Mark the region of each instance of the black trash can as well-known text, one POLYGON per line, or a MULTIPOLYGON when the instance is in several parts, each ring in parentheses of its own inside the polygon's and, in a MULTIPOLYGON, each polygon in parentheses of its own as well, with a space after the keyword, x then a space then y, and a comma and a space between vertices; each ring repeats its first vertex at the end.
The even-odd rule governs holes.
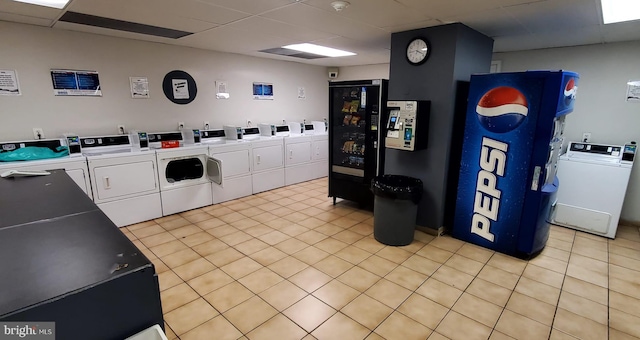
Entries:
POLYGON ((372 180, 371 189, 375 196, 374 205, 374 236, 376 240, 384 244, 394 246, 401 246, 410 244, 413 240, 416 223, 417 211, 418 204, 422 196, 423 190, 423 185, 420 179, 399 175, 385 175, 376 177, 372 180))

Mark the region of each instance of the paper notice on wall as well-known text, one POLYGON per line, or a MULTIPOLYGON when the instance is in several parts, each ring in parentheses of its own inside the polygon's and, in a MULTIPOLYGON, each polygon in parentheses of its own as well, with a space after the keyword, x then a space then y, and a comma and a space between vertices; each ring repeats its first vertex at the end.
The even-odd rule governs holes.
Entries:
POLYGON ((172 79, 173 95, 175 100, 176 99, 189 99, 189 94, 188 81, 185 79, 172 79))
POLYGON ((130 77, 130 82, 131 92, 132 98, 137 99, 149 99, 149 85, 147 77, 130 77))
POLYGON ((628 81, 627 86, 626 101, 631 102, 640 102, 640 80, 635 80, 637 81, 628 81))
POLYGON ((215 82, 216 92, 216 98, 219 99, 228 99, 229 97, 229 93, 227 87, 227 83, 223 81, 217 81, 215 82))
POLYGON ((306 92, 304 87, 298 87, 298 99, 305 99, 306 97, 306 92))
POLYGON ((15 70, 0 70, 0 95, 13 96, 17 96, 21 95, 21 93, 17 75, 15 70))

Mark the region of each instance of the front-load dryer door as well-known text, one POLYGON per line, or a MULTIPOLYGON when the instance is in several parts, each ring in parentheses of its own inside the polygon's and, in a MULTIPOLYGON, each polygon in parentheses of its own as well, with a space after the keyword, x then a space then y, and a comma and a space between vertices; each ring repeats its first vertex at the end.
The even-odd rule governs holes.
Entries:
POLYGON ((222 160, 220 160, 210 156, 207 156, 207 175, 210 181, 217 184, 222 186, 223 173, 222 172, 222 160))

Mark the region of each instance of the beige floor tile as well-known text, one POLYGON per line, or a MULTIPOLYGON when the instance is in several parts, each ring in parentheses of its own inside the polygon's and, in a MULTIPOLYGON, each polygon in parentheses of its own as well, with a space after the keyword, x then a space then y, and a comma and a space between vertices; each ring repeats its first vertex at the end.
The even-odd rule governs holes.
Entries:
POLYGON ((307 335, 307 332, 301 328, 289 319, 281 314, 278 314, 263 324, 259 326, 248 334, 247 335, 250 339, 261 340, 270 340, 274 339, 285 340, 297 340, 301 339, 307 335))
POLYGON ((445 263, 454 253, 434 246, 430 244, 428 244, 415 253, 424 257, 439 263, 445 263))
POLYGON ((264 213, 265 211, 261 209, 254 206, 250 206, 252 207, 238 210, 236 211, 238 212, 245 216, 250 217, 251 217, 264 213))
POLYGON ((326 211, 326 212, 321 213, 316 215, 315 217, 325 222, 330 222, 337 219, 341 217, 341 216, 335 213, 326 211))
POLYGON ((245 230, 258 225, 261 225, 261 223, 257 221, 250 218, 245 218, 232 222, 228 223, 232 226, 240 230, 245 230))
POLYGON ((609 258, 609 263, 615 265, 629 269, 637 271, 640 271, 640 260, 633 259, 628 257, 616 254, 608 254, 609 258))
POLYGON ((553 258, 566 262, 568 262, 570 257, 570 253, 571 252, 551 247, 545 247, 541 253, 539 254, 549 257, 553 258))
POLYGON ((223 241, 225 243, 230 246, 234 246, 241 243, 251 239, 253 238, 252 236, 242 231, 237 231, 237 232, 220 237, 219 236, 219 240, 223 241))
POLYGON ((492 256, 495 252, 488 249, 471 244, 465 243, 457 252, 457 254, 476 261, 480 262, 484 264, 487 263, 492 256))
POLYGON ((218 268, 203 275, 194 278, 188 281, 189 286, 195 290, 199 294, 203 296, 228 284, 235 280, 218 268))
POLYGON ((161 260, 170 268, 174 269, 180 266, 195 260, 201 257, 200 255, 191 249, 186 249, 161 257, 161 260))
POLYGON ((436 237, 436 238, 428 244, 448 251, 454 253, 462 247, 465 243, 465 242, 455 239, 449 236, 445 235, 445 236, 436 237))
POLYGON ((162 273, 170 269, 158 258, 150 259, 150 260, 153 264, 156 272, 158 274, 162 273))
POLYGON ((165 314, 164 318, 167 323, 176 334, 176 335, 181 336, 185 333, 210 320, 220 314, 208 303, 204 299, 200 298, 182 306, 165 314))
MULTIPOLYGON (((604 262, 608 261, 608 252, 605 246, 604 250, 592 248, 590 245, 583 244, 576 241, 572 248, 572 253, 595 259, 600 261, 604 261, 604 262)), ((581 239, 580 237, 576 239, 581 239)))
POLYGON ((210 219, 203 221, 194 223, 196 224, 197 226, 204 230, 209 230, 227 225, 225 222, 217 218, 210 218, 210 219))
POLYGON ((188 248, 184 243, 178 240, 174 240, 166 243, 161 244, 157 246, 151 247, 150 249, 155 255, 160 257, 168 255, 184 249, 188 248))
POLYGON ((318 328, 312 332, 312 335, 319 340, 333 340, 337 339, 346 340, 360 340, 366 337, 370 332, 370 330, 341 313, 340 312, 335 314, 318 328))
POLYGON ((608 266, 607 262, 603 261, 595 260, 595 259, 576 254, 572 254, 569 263, 574 265, 588 269, 592 271, 600 274, 607 275, 608 271, 608 266))
POLYGON ((262 265, 248 257, 244 257, 240 259, 219 268, 232 277, 237 280, 263 267, 262 265))
POLYGON ((203 296, 209 303, 219 311, 223 313, 255 296, 251 291, 237 282, 232 282, 210 293, 203 296))
POLYGON ((182 280, 187 281, 197 277, 201 275, 214 270, 215 266, 203 258, 199 258, 193 261, 175 268, 173 270, 182 280))
POLYGON ((567 262, 563 261, 550 257, 548 257, 543 255, 539 255, 533 259, 528 262, 539 267, 540 267, 554 271, 561 274, 565 273, 567 269, 567 262))
POLYGON ((184 283, 185 282, 172 271, 170 270, 165 271, 165 272, 158 274, 158 276, 160 291, 163 291, 167 289, 175 286, 179 284, 184 283))
POLYGON ((608 293, 607 289, 597 285, 568 276, 566 276, 563 285, 562 290, 571 293, 591 300, 605 305, 608 303, 608 293))
POLYGON ((282 277, 267 268, 262 268, 238 280, 242 284, 253 292, 253 293, 258 294, 263 291, 271 287, 284 280, 282 277))
POLYGON ((439 281, 434 278, 430 278, 419 287, 415 292, 430 299, 446 307, 451 308, 462 294, 464 292, 445 283, 439 281))
MULTIPOLYGON (((279 217, 267 211, 267 212, 262 213, 257 215, 252 216, 251 218, 259 222, 264 223, 274 220, 279 218, 279 217)), ((261 206, 258 206, 256 207, 262 209, 261 206)))
POLYGON ((640 300, 640 285, 627 281, 616 278, 610 277, 610 284, 609 289, 616 292, 633 297, 640 300))
POLYGON ((501 286, 508 289, 513 290, 517 283, 519 279, 519 275, 511 273, 495 267, 489 266, 485 266, 480 272, 477 277, 501 286))
POLYGON ((359 210, 345 215, 345 217, 361 222, 373 216, 373 213, 372 213, 368 211, 359 210))
POLYGON ((558 308, 556 314, 553 327, 563 332, 581 339, 593 339, 595 340, 607 338, 607 326, 595 322, 560 308, 558 308))
POLYGON ((615 279, 626 281, 632 283, 636 285, 640 285, 640 272, 635 270, 615 265, 609 265, 609 277, 615 279))
POLYGON ((495 330, 493 330, 490 337, 489 336, 489 340, 515 340, 515 338, 509 336, 495 330))
POLYGON ((297 239, 293 238, 291 238, 275 245, 275 249, 276 248, 285 253, 291 255, 295 253, 308 247, 310 246, 306 243, 297 239))
POLYGON ((495 328, 498 331, 512 337, 522 339, 545 339, 549 336, 551 328, 538 322, 521 315, 515 313, 509 310, 504 310, 495 328))
POLYGON ((303 298, 308 294, 304 291, 290 282, 285 280, 260 293, 259 296, 265 300, 268 303, 279 311, 282 311, 289 307, 303 298))
POLYGON ((353 246, 348 246, 334 253, 334 255, 343 259, 355 265, 363 261, 372 255, 371 254, 357 247, 353 246))
POLYGON ((471 283, 466 290, 466 292, 473 295, 502 307, 506 305, 508 300, 512 293, 512 291, 496 284, 489 282, 479 278, 475 278, 471 283))
POLYGON ((210 241, 214 239, 214 237, 208 233, 204 231, 202 231, 197 233, 184 237, 180 239, 183 243, 190 247, 191 247, 210 241))
POLYGON ((147 221, 131 225, 127 226, 127 230, 132 231, 138 229, 144 228, 150 226, 158 224, 155 222, 157 221, 150 220, 152 221, 147 221))
POLYGON ((359 295, 360 295, 360 292, 344 284, 337 280, 333 280, 328 283, 313 293, 314 296, 325 303, 337 310, 341 309, 349 303, 359 295))
POLYGON ((337 278, 339 280, 344 283, 361 292, 365 291, 379 280, 382 278, 365 270, 359 267, 353 267, 337 278))
POLYGON ((328 282, 332 280, 332 277, 324 273, 319 270, 312 267, 309 267, 288 278, 288 280, 304 290, 310 293, 314 291, 324 285, 328 282))
POLYGON ((513 257, 498 253, 495 253, 487 263, 489 265, 517 275, 521 275, 524 270, 526 266, 527 262, 513 257))
POLYGON ((640 299, 625 295, 619 293, 615 291, 609 291, 609 306, 612 308, 625 313, 640 317, 640 299))
POLYGON ((430 260, 418 255, 413 255, 401 264, 401 265, 415 271, 429 276, 433 274, 441 265, 440 263, 430 260))
POLYGON ((343 231, 331 236, 332 237, 346 243, 351 244, 352 244, 364 238, 364 236, 360 234, 347 230, 343 231))
POLYGON ((199 326, 184 334, 180 338, 183 340, 207 340, 211 339, 212 335, 215 334, 215 340, 235 340, 241 337, 242 333, 237 329, 221 315, 219 315, 199 326))
POLYGON ((552 328, 550 337, 548 338, 551 340, 578 340, 578 338, 572 336, 557 329, 553 328, 552 328))
POLYGON ((607 325, 608 319, 608 311, 607 306, 603 305, 565 291, 561 294, 558 307, 591 320, 598 322, 604 325, 607 325))
POLYGON ((221 267, 239 259, 245 256, 233 248, 229 247, 204 257, 218 267, 221 267))
POLYGON ((258 237, 260 236, 268 233, 274 231, 274 229, 263 224, 258 224, 260 225, 253 226, 249 228, 242 230, 245 232, 250 235, 254 237, 258 237))
POLYGON ((209 229, 202 228, 206 231, 206 232, 217 238, 220 238, 229 235, 233 234, 239 231, 238 229, 230 225, 224 224, 221 226, 216 227, 209 229))
POLYGON ((640 317, 635 316, 612 308, 610 308, 609 313, 609 317, 610 327, 614 329, 618 330, 630 335, 640 338, 640 317))
POLYGON ((164 232, 162 233, 156 234, 154 235, 139 239, 142 244, 148 248, 149 248, 165 243, 176 240, 176 238, 168 232, 164 232))
POLYGON ((308 231, 309 229, 305 227, 298 224, 292 224, 278 230, 291 237, 294 237, 308 231))
POLYGON ((612 340, 636 340, 639 338, 620 331, 612 328, 609 328, 609 339, 612 340))
POLYGON ((371 225, 364 223, 359 223, 349 228, 348 230, 364 236, 372 235, 373 231, 373 227, 371 225))
POLYGON ((327 238, 315 244, 314 246, 328 253, 333 254, 339 251, 348 246, 349 245, 341 241, 331 238, 327 238))
POLYGON ((376 253, 377 256, 381 257, 397 264, 401 264, 414 254, 399 248, 390 246, 387 246, 376 253))
POLYGON ((226 207, 235 211, 238 212, 241 210, 248 209, 252 207, 252 205, 246 203, 239 200, 234 200, 228 203, 231 203, 226 206, 226 207))
POLYGON ((551 286, 557 288, 561 288, 565 277, 563 274, 547 269, 529 263, 523 272, 522 276, 551 286))
POLYGON ((458 339, 473 340, 488 339, 491 332, 491 328, 451 310, 438 326, 435 331, 451 339, 458 339))
POLYGON ((412 340, 410 339, 421 340, 426 339, 432 332, 430 329, 398 312, 394 312, 380 325, 374 331, 387 339, 395 339, 393 338, 412 340))
POLYGON ((414 239, 410 244, 402 246, 398 246, 397 248, 402 249, 409 252, 413 254, 415 253, 423 247, 425 246, 425 243, 418 241, 414 239))
POLYGON ((168 231, 177 238, 180 239, 196 233, 204 231, 202 229, 192 224, 171 230, 168 231))
POLYGON ((395 263, 380 257, 376 255, 373 255, 357 265, 366 270, 379 276, 385 276, 399 265, 395 263))
MULTIPOLYGON (((309 217, 297 223, 300 225, 311 229, 314 228, 319 227, 325 224, 326 224, 326 222, 322 220, 318 219, 314 217, 309 217)), ((317 213, 317 212, 313 214, 314 215, 318 214, 317 213)), ((312 209, 318 209, 316 208, 309 208, 312 209)))
POLYGON ((414 293, 405 301, 401 304, 397 310, 407 316, 433 330, 437 327, 437 326, 449 311, 449 309, 437 303, 418 294, 414 293))
MULTIPOLYGON (((181 216, 177 214, 173 214, 175 215, 171 215, 160 218, 154 219, 154 222, 159 224, 160 223, 166 222, 172 220, 180 218, 181 216)), ((140 224, 145 224, 151 221, 149 221, 140 224)))
POLYGON ((170 327, 165 322, 164 325, 164 332, 168 340, 174 340, 178 338, 170 327))
POLYGON ((547 285, 524 277, 522 277, 514 290, 515 291, 533 298, 547 303, 556 306, 558 302, 558 300, 560 293, 560 289, 553 287, 547 285))
POLYGON ((314 264, 313 267, 317 269, 334 278, 335 278, 342 274, 353 267, 354 265, 340 258, 333 255, 330 255, 324 259, 314 264))
POLYGON ((294 211, 290 209, 285 206, 282 206, 284 204, 279 203, 278 201, 283 202, 281 201, 288 200, 288 198, 287 198, 273 202, 280 205, 281 205, 281 207, 276 209, 275 209, 268 211, 275 215, 280 217, 281 218, 285 216, 293 213, 294 211))
POLYGON ((550 231, 550 238, 567 242, 573 242, 575 237, 575 232, 573 231, 569 233, 564 231, 567 229, 560 229, 554 228, 552 227, 550 231))
POLYGON ((258 296, 255 296, 223 313, 224 316, 238 329, 245 334, 248 333, 278 313, 277 311, 258 296))
POLYGON ((271 232, 260 236, 257 238, 272 246, 284 241, 290 239, 290 236, 279 231, 275 230, 271 232))
POLYGON ((329 256, 329 253, 319 249, 314 246, 310 246, 298 252, 293 254, 292 256, 301 261, 309 265, 312 265, 329 256))
POLYGON ((273 247, 269 247, 254 253, 249 256, 257 262, 264 266, 267 266, 283 258, 287 257, 287 254, 273 247))
POLYGON ((366 237, 352 244, 355 246, 368 252, 373 254, 385 247, 385 245, 379 242, 372 238, 366 237))
POLYGON ((428 275, 422 274, 402 266, 398 266, 388 274, 385 277, 386 279, 412 291, 416 290, 428 277, 428 275))
MULTIPOLYGON (((566 273, 567 277, 571 277, 591 283, 602 287, 607 288, 609 284, 609 279, 607 275, 600 272, 597 272, 589 268, 570 263, 568 266, 566 273)), ((571 257, 576 256, 575 254, 571 257)))
POLYGON ((386 318, 394 311, 380 302, 364 294, 359 296, 343 308, 341 312, 348 316, 354 320, 370 329, 374 329, 386 318))
POLYGON ((220 216, 215 216, 217 217, 221 220, 229 224, 246 218, 245 216, 241 214, 236 212, 234 212, 220 216))
POLYGON ((285 278, 288 278, 293 275, 299 272, 308 267, 307 264, 291 256, 289 256, 275 262, 268 266, 268 268, 285 278))
POLYGON ((419 230, 415 230, 414 235, 414 239, 426 244, 431 242, 432 241, 436 238, 435 234, 433 235, 429 234, 426 232, 419 230))
POLYGON ((312 245, 318 242, 327 238, 328 236, 318 232, 314 230, 309 230, 309 231, 299 235, 295 237, 297 239, 304 242, 309 245, 312 245))
POLYGON ((637 250, 640 249, 640 242, 632 241, 627 239, 621 238, 615 238, 617 239, 609 240, 609 244, 628 248, 637 250))
POLYGON ((552 325, 556 307, 554 306, 528 296, 517 292, 513 292, 506 307, 507 309, 548 326, 552 325))
POLYGON ((452 310, 457 312, 471 319, 481 323, 491 328, 494 327, 503 309, 503 308, 467 293, 463 293, 456 303, 453 307, 452 310))
POLYGON ((484 265, 483 263, 473 260, 457 254, 455 254, 444 264, 450 267, 458 270, 470 275, 475 276, 478 274, 484 265))
POLYGON ((189 221, 179 216, 178 217, 166 222, 161 222, 157 223, 160 224, 164 229, 168 230, 172 230, 191 224, 189 221))
POLYGON ((633 249, 625 247, 618 246, 610 243, 609 246, 609 252, 613 254, 616 254, 624 256, 630 258, 638 260, 640 260, 640 249, 633 249))
POLYGON ((246 255, 250 255, 254 253, 269 247, 269 245, 258 239, 253 238, 247 241, 241 243, 234 246, 235 249, 241 252, 246 255))
POLYGON ((165 232, 166 230, 159 225, 153 225, 133 230, 130 232, 137 238, 143 238, 165 232))
POLYGON ((406 300, 408 296, 412 294, 412 290, 409 290, 397 284, 392 282, 385 279, 382 279, 377 282, 364 293, 373 298, 379 301, 391 308, 396 309, 400 304, 406 300))
POLYGON ((308 296, 297 302, 287 309, 283 311, 283 314, 300 326, 308 332, 311 332, 337 312, 332 308, 312 295, 308 295, 308 296))
POLYGON ((218 252, 227 248, 228 248, 228 245, 218 239, 214 239, 192 247, 193 250, 197 252, 201 256, 205 257, 218 252))
POLYGON ((473 276, 450 267, 443 265, 432 275, 432 277, 451 286, 461 290, 465 290, 474 278, 473 276))

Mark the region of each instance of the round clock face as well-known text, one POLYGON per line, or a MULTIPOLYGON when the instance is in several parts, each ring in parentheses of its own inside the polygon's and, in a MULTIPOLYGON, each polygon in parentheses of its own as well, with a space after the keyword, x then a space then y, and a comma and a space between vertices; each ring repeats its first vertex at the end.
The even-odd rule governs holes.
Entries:
POLYGON ((406 54, 407 60, 412 64, 417 65, 422 63, 426 60, 429 55, 430 51, 430 47, 428 43, 425 39, 419 38, 415 38, 417 39, 412 40, 407 47, 406 54))

